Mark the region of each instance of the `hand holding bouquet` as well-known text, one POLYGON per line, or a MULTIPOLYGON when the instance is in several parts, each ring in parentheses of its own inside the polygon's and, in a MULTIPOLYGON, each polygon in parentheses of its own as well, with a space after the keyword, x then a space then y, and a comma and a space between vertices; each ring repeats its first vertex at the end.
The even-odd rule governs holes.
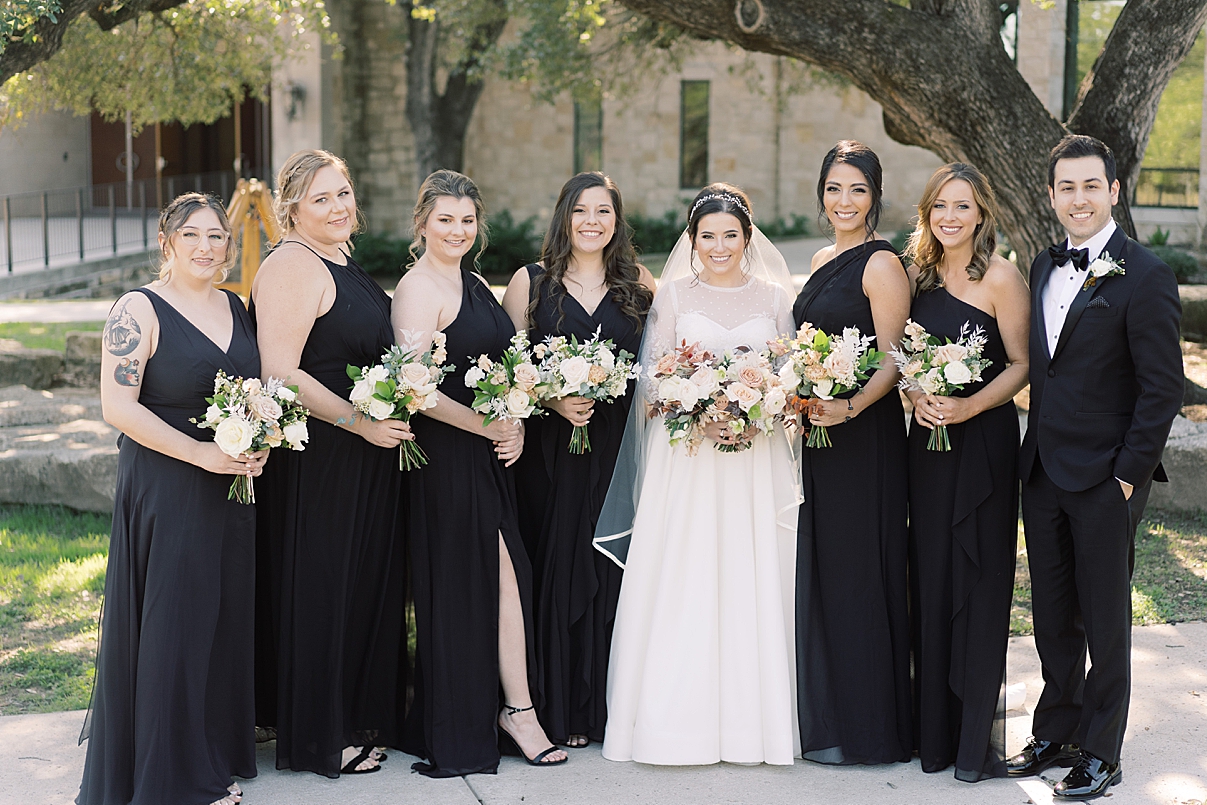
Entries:
POLYGON ((466 387, 477 390, 471 407, 474 411, 485 414, 484 424, 488 425, 496 419, 517 421, 545 413, 536 406, 539 399, 537 386, 540 381, 540 372, 534 364, 526 332, 518 332, 511 340, 510 346, 504 351, 499 361, 492 361, 485 354, 479 357, 477 363, 466 372, 464 380, 466 387))
MULTIPOLYGON (((965 322, 955 343, 947 339, 942 344, 938 337, 930 334, 919 324, 908 319, 905 329, 905 337, 901 345, 891 353, 903 376, 898 386, 907 391, 913 390, 936 396, 950 396, 951 391, 963 389, 966 384, 980 382, 983 371, 993 363, 982 356, 987 340, 984 330, 979 325, 973 331, 969 322, 965 322)), ((928 441, 927 449, 935 451, 951 451, 950 441, 945 425, 940 424, 933 428, 928 441)))
MULTIPOLYGON (((610 340, 600 340, 600 329, 598 328, 590 340, 580 344, 576 337, 550 336, 533 350, 539 361, 539 397, 543 401, 574 396, 597 401, 610 401, 627 393, 628 380, 637 377, 641 368, 633 363, 634 355, 624 350, 614 351, 614 343, 610 340)), ((571 453, 580 455, 591 450, 587 425, 573 427, 569 448, 571 453)))
POLYGON ((752 446, 755 435, 771 433, 776 420, 784 410, 788 398, 779 378, 772 370, 769 354, 756 352, 741 347, 734 353, 726 353, 719 363, 719 380, 715 386, 701 387, 713 399, 704 414, 705 419, 725 422, 728 430, 737 440, 734 444, 718 443, 714 446, 720 452, 738 452, 752 446))
MULTIPOLYGON (((829 335, 804 322, 794 339, 776 341, 772 352, 787 358, 777 375, 792 404, 799 412, 808 412, 810 400, 829 400, 859 389, 880 366, 886 354, 872 348, 875 336, 863 336, 857 328, 845 328, 840 336, 829 335)), ((806 444, 810 448, 832 447, 825 426, 811 425, 806 444)))
MULTIPOLYGON (((358 368, 348 364, 346 371, 354 383, 349 400, 357 410, 374 420, 393 419, 408 423, 414 413, 434 407, 438 400, 437 386, 446 375, 456 368, 452 365, 446 365, 445 333, 436 331, 428 347, 423 353, 396 345, 391 347, 382 355, 380 363, 371 367, 358 368)), ((426 465, 428 461, 426 454, 412 439, 400 442, 399 469, 406 471, 426 465)))
MULTIPOLYGON (((220 369, 215 377, 214 396, 206 399, 209 404, 204 420, 189 419, 201 428, 215 430, 214 441, 222 452, 233 458, 286 444, 290 449, 301 451, 308 440, 307 421, 310 412, 297 402, 297 386, 286 386, 282 381, 271 377, 263 382, 257 378, 230 378, 220 369)), ((250 476, 240 475, 231 484, 227 499, 235 499, 244 504, 255 503, 253 480, 250 476)))

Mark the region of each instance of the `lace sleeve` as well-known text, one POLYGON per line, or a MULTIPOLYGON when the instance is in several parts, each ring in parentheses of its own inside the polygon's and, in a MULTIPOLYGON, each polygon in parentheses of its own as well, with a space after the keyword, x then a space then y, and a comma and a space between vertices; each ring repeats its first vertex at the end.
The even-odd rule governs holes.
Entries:
POLYGON ((785 290, 777 285, 775 301, 776 329, 779 334, 791 337, 796 330, 792 307, 792 301, 785 290))

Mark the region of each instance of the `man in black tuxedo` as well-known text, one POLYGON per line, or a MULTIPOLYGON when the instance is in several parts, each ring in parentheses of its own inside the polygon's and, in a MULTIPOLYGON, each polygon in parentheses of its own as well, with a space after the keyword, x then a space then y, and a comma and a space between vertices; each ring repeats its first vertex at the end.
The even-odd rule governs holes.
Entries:
POLYGON ((1012 777, 1036 774, 1051 765, 1074 766, 1053 791, 1058 799, 1096 798, 1122 779, 1120 757, 1130 697, 1131 579, 1134 562, 1134 535, 1154 480, 1167 481, 1160 460, 1171 425, 1181 406, 1184 380, 1179 335, 1181 310, 1176 280, 1170 268, 1117 227, 1110 215, 1119 191, 1113 154, 1104 143, 1089 136, 1069 135, 1050 152, 1048 193, 1068 240, 1037 256, 1031 268, 1030 411, 1020 456, 1023 518, 1031 573, 1035 640, 1046 682, 1033 717, 1033 740, 1007 764, 1012 777), (1092 668, 1085 672, 1087 642, 1092 668))

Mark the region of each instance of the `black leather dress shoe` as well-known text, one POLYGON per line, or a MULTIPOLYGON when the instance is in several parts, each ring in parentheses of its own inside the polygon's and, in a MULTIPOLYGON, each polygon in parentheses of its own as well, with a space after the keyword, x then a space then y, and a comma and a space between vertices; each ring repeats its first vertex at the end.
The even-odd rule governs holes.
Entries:
POLYGON ((1102 796, 1108 788, 1122 782, 1122 771, 1120 763, 1109 764, 1083 751, 1079 760, 1066 777, 1054 786, 1053 793, 1055 798, 1063 800, 1086 800, 1102 796))
POLYGON ((1008 775, 1012 777, 1023 777, 1037 775, 1050 766, 1057 765, 1065 767, 1070 766, 1077 762, 1080 756, 1077 746, 1073 744, 1063 745, 1058 743, 1031 738, 1026 746, 1021 752, 1007 760, 1008 775))

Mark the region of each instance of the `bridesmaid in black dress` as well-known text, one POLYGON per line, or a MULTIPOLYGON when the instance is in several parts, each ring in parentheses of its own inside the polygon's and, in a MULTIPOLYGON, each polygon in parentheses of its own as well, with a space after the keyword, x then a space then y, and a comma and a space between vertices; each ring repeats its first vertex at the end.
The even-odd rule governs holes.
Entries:
MULTIPOLYGON (((909 762, 912 753, 908 611, 906 570, 907 544, 906 440, 903 407, 895 385, 899 376, 890 358, 853 397, 825 402, 810 422, 828 427, 833 447, 802 450, 804 504, 800 509, 798 533, 797 620, 798 712, 803 758, 834 764, 909 762)), ((818 186, 818 202, 835 233, 835 244, 815 254, 809 280, 793 305, 796 325, 806 321, 831 334, 856 326, 863 335, 876 334, 876 348, 886 352, 900 341, 909 309, 909 280, 891 246, 874 232, 881 208, 881 167, 875 154, 862 143, 841 140, 824 159, 818 186)))
POLYGON ((340 158, 321 150, 292 154, 278 173, 276 211, 283 238, 258 271, 251 294, 265 372, 298 385, 300 402, 311 410, 308 448, 276 464, 257 487, 261 523, 257 536, 257 722, 276 729, 277 768, 316 772, 328 777, 375 771, 381 758, 372 745, 396 742, 406 689, 405 596, 405 552, 397 526, 402 477, 397 465, 397 447, 411 435, 407 424, 391 420, 376 422, 357 414, 347 399, 351 384, 345 367, 373 365, 394 341, 388 295, 350 257, 347 244, 356 223, 356 204, 346 167, 340 158))
POLYGON ((916 410, 909 435, 911 602, 914 652, 915 742, 924 772, 936 772, 955 764, 955 778, 969 782, 1005 775, 1005 709, 998 704, 1004 680, 1015 565, 1018 506, 1017 462, 1020 426, 1012 398, 1027 382, 1030 296, 1018 268, 996 254, 996 204, 991 188, 979 170, 958 162, 942 167, 930 178, 918 206, 919 220, 907 250, 913 261, 909 274, 917 290, 910 317, 933 335, 956 342, 963 326, 983 328, 988 339, 984 354, 992 363, 978 382, 945 398, 909 391, 916 410), (946 424, 952 451, 938 452, 926 449, 931 427, 946 424))
POLYGON ((159 242, 165 261, 157 281, 123 296, 114 306, 103 332, 101 391, 105 420, 121 431, 117 484, 94 693, 82 739, 90 738, 78 802, 82 805, 124 804, 233 805, 241 798, 233 777, 255 778, 253 683, 248 657, 252 641, 255 507, 226 499, 233 474, 260 475, 267 451, 238 458, 227 457, 213 442, 213 430, 201 429, 189 418, 204 419, 218 369, 233 377, 260 377, 260 360, 251 322, 238 296, 213 286, 235 262, 230 227, 220 202, 192 192, 172 201, 160 215, 159 242))
POLYGON ((484 213, 479 190, 468 177, 443 169, 430 175, 421 186, 414 216, 416 260, 398 284, 393 301, 393 321, 403 347, 425 348, 436 330, 445 332, 448 361, 457 367, 440 383, 438 404, 413 420, 415 436, 430 462, 408 478, 408 531, 417 643, 414 700, 407 716, 403 749, 426 760, 413 767, 431 778, 496 772, 499 760, 499 728, 514 740, 530 764, 546 766, 565 762, 566 752, 551 746, 533 711, 531 675, 534 669, 531 608, 532 574, 516 521, 514 485, 509 468, 524 449, 522 425, 501 419, 484 425, 484 416, 469 408, 475 393, 463 384, 466 371, 482 353, 498 360, 516 330, 481 275, 462 269, 462 260, 479 238, 486 245, 484 213))
MULTIPOLYGON (((602 741, 606 717, 605 693, 610 640, 621 580, 621 568, 592 546, 595 525, 609 486, 632 400, 631 393, 608 403, 570 397, 545 403, 555 414, 526 422, 525 450, 516 466, 519 524, 531 557, 534 572, 538 715, 552 741, 573 747, 586 746, 590 740, 602 741), (589 424, 592 451, 578 456, 567 449, 574 426, 589 424)), ((618 188, 611 179, 598 172, 584 172, 571 179, 562 188, 545 238, 541 263, 521 267, 510 282, 503 304, 517 329, 527 329, 534 345, 555 334, 587 341, 596 334, 637 356, 644 321, 653 297, 654 277, 637 263, 618 188)))

